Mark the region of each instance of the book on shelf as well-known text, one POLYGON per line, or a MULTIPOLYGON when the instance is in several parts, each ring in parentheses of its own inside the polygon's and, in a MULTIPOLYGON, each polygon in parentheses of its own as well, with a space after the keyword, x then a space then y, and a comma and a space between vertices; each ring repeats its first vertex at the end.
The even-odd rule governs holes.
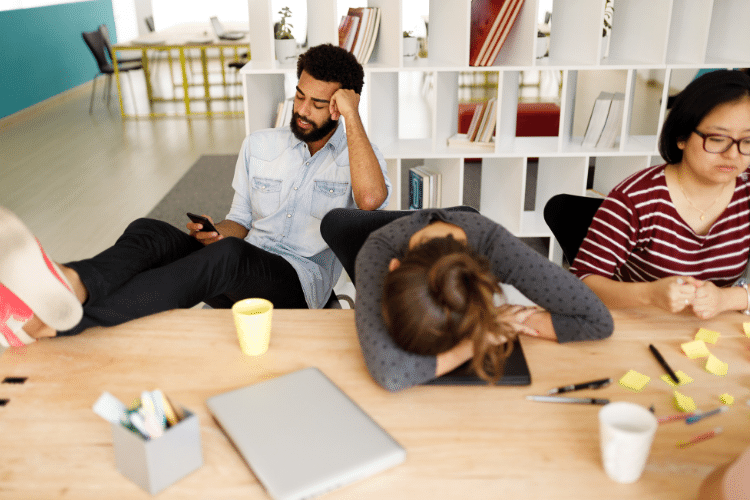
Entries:
POLYGON ((497 98, 492 98, 485 102, 478 103, 475 108, 472 119, 466 134, 456 134, 448 139, 448 146, 465 147, 472 147, 476 146, 485 147, 494 147, 493 136, 496 128, 497 118, 497 98))
POLYGON ((489 66, 493 64, 509 33, 525 0, 472 0, 471 5, 470 59, 470 66, 489 66))
POLYGON ((374 7, 351 7, 340 23, 339 28, 339 46, 353 53, 360 64, 365 64, 369 59, 373 51, 377 37, 381 16, 381 9, 374 7))
POLYGON ((582 147, 587 148, 592 148, 596 146, 600 138, 608 116, 610 107, 612 102, 613 94, 602 90, 595 101, 582 142, 582 147))
POLYGON ((442 201, 441 197, 442 179, 441 174, 431 171, 423 166, 411 167, 409 173, 409 209, 414 210, 428 208, 436 208, 441 206, 442 201))
POLYGON ((280 102, 277 108, 277 114, 275 123, 274 127, 276 128, 285 126, 289 124, 291 120, 293 112, 293 98, 288 98, 281 102, 280 102))
POLYGON ((374 50, 375 44, 379 30, 379 27, 381 19, 381 12, 382 12, 380 8, 373 8, 374 12, 373 26, 369 33, 369 42, 367 46, 367 49, 362 60, 363 64, 368 62, 374 50))
POLYGON ((490 142, 494 134, 497 122, 497 98, 491 98, 488 102, 480 127, 480 129, 475 140, 484 143, 490 142))
POLYGON ((468 129, 466 134, 466 138, 470 141, 474 141, 476 138, 480 123, 486 107, 487 102, 481 102, 476 106, 468 129))
POLYGON ((624 110, 624 93, 616 91, 613 95, 604 127, 601 134, 596 144, 596 148, 610 148, 614 147, 620 135, 624 110))
POLYGON ((339 40, 339 46, 350 52, 352 51, 353 46, 359 24, 360 18, 356 16, 348 15, 344 15, 338 28, 339 40))

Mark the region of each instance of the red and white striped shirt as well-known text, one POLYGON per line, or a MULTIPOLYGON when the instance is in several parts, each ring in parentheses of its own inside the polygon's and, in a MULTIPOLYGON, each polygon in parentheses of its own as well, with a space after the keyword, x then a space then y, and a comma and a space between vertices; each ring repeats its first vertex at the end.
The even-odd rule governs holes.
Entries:
POLYGON ((701 280, 709 280, 719 287, 730 286, 745 272, 750 252, 750 182, 745 174, 737 178, 734 194, 728 206, 705 235, 697 235, 677 212, 670 198, 664 171, 666 165, 660 165, 637 172, 625 179, 611 191, 596 214, 571 268, 572 272, 582 279, 593 274, 624 282, 646 282, 677 275, 692 276, 701 280))

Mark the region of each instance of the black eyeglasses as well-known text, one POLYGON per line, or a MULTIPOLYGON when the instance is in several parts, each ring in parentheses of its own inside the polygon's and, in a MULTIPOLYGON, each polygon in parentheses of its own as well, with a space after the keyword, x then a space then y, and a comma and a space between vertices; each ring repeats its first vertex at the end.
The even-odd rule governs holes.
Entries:
POLYGON ((736 143, 740 154, 745 155, 750 155, 750 137, 748 137, 737 139, 724 135, 718 134, 705 134, 695 130, 694 132, 703 139, 703 147, 706 152, 717 154, 723 153, 727 151, 736 143))

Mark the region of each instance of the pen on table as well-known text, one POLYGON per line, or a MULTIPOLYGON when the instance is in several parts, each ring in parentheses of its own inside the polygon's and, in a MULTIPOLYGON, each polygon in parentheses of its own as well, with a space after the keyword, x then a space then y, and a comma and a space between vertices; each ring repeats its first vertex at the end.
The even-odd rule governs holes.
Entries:
POLYGON ((686 447, 694 444, 714 437, 719 434, 723 431, 723 427, 718 427, 706 433, 697 435, 693 437, 687 441, 681 441, 677 443, 676 447, 686 447))
POLYGON ((723 406, 713 410, 701 413, 697 413, 687 418, 686 421, 687 424, 691 424, 697 422, 703 418, 718 414, 723 412, 728 411, 729 407, 723 406))
POLYGON ((681 420, 686 420, 686 419, 695 415, 694 413, 680 413, 682 414, 677 414, 660 417, 656 418, 658 423, 663 423, 681 420))
POLYGON ((679 379, 675 373, 672 369, 667 363, 660 353, 653 344, 649 344, 649 348, 652 353, 659 363, 666 371, 671 379, 677 384, 680 383, 679 379))
POLYGON ((610 403, 609 399, 591 398, 580 398, 556 396, 544 395, 530 395, 525 397, 528 400, 542 402, 569 403, 600 405, 604 405, 610 403))
POLYGON ((547 394, 549 395, 575 391, 585 389, 595 389, 602 388, 608 385, 612 382, 611 378, 602 379, 588 382, 568 385, 556 388, 549 390, 547 394))

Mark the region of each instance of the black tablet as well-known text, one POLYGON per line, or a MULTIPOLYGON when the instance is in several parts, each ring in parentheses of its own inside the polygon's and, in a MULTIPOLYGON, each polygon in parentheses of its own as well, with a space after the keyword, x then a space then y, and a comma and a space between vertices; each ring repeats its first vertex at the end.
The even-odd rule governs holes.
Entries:
MULTIPOLYGON (((505 362, 504 370, 504 374, 495 385, 518 386, 527 385, 531 385, 531 378, 528 366, 520 341, 516 338, 511 354, 505 362)), ((452 371, 430 381, 425 385, 486 385, 489 383, 478 377, 472 369, 470 365, 471 361, 468 361, 452 371)))

